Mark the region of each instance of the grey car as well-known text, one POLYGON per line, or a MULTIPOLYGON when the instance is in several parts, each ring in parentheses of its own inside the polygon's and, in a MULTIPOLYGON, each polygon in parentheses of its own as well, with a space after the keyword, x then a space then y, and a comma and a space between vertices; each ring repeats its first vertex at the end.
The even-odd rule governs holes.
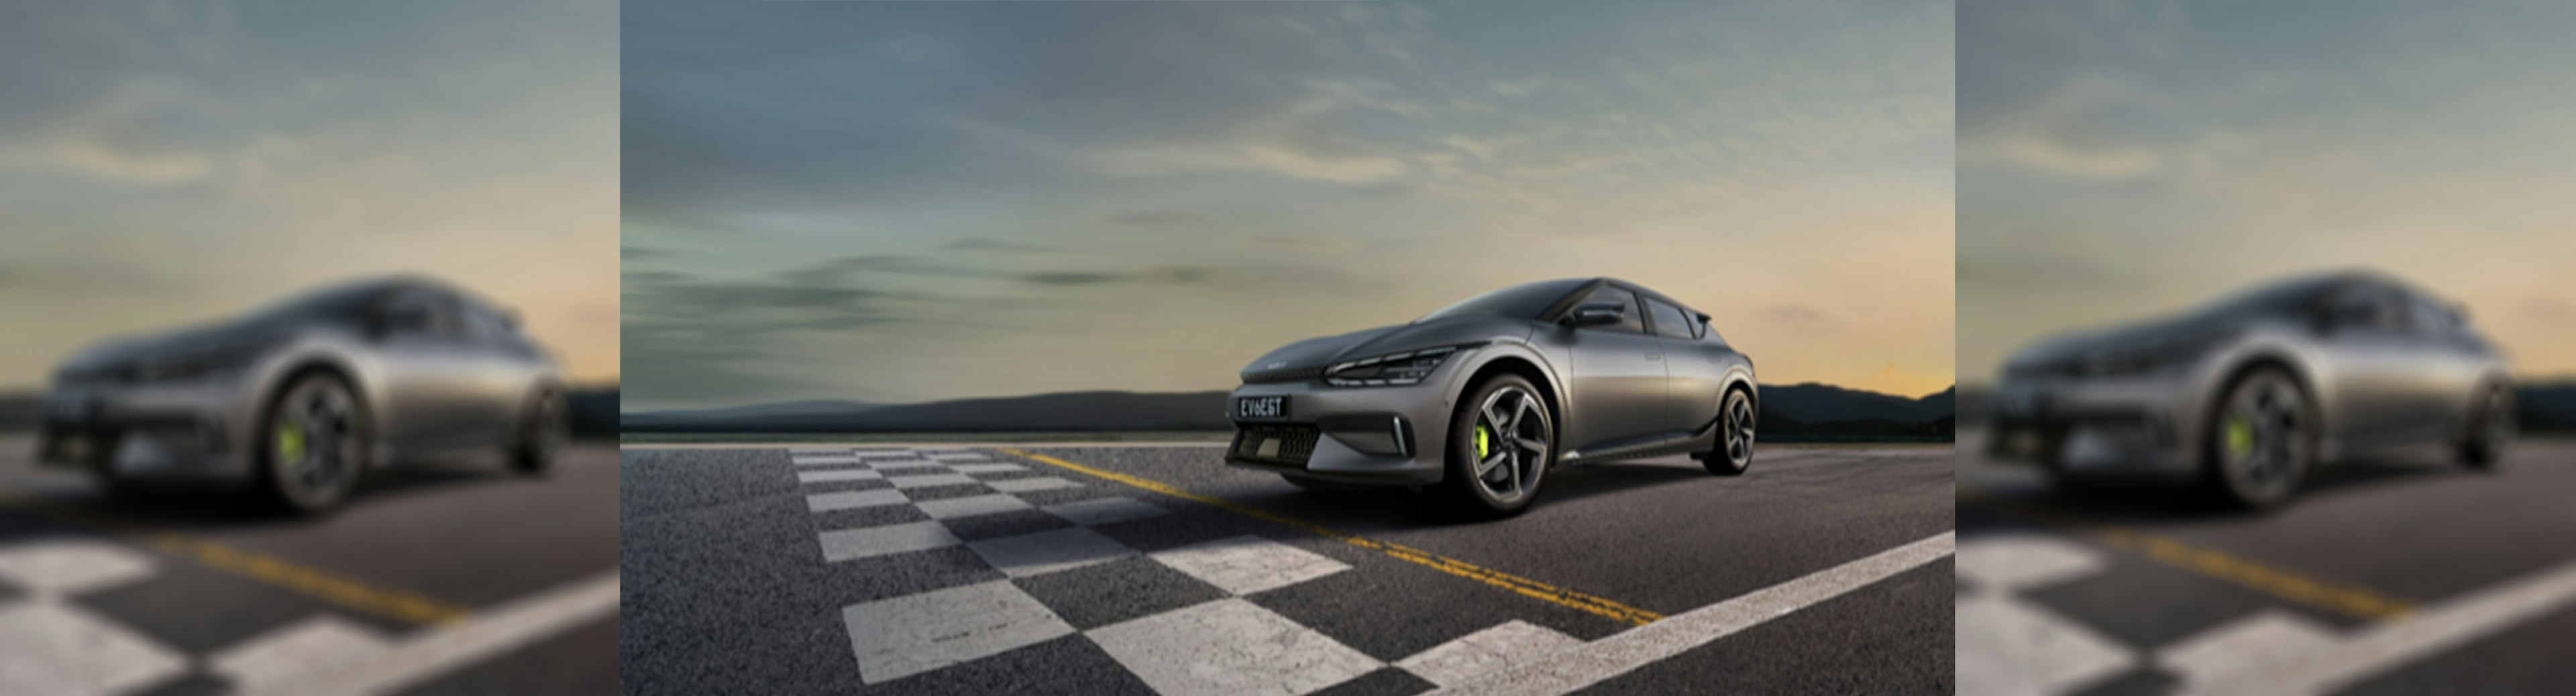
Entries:
POLYGON ((1991 451, 2002 459, 2037 462, 2073 488, 2138 477, 2198 481, 2223 502, 2255 508, 2277 505, 2291 496, 2319 464, 2347 460, 2353 453, 2387 447, 2441 445, 2472 466, 2494 466, 2514 434, 2513 387, 2499 350, 2469 327, 2463 310, 2394 278, 2365 270, 2296 278, 2248 292, 2178 317, 2045 341, 2009 359, 1993 398, 1991 451))
POLYGON ((551 356, 519 331, 511 314, 449 285, 419 277, 394 277, 330 287, 232 320, 161 336, 110 342, 74 355, 58 368, 48 391, 39 446, 40 462, 92 471, 115 491, 169 484, 219 484, 254 492, 291 510, 309 513, 333 508, 348 499, 365 470, 434 451, 483 448, 502 451, 513 468, 534 474, 545 469, 568 432, 564 389, 551 356))
POLYGON ((1225 458, 1230 465, 1274 472, 1307 489, 1358 485, 1439 487, 1472 512, 1514 515, 1531 503, 1551 466, 1683 453, 1693 454, 1717 475, 1739 475, 1751 464, 1758 396, 1751 359, 1728 345, 1708 324, 1708 316, 1664 295, 1614 278, 1581 278, 1529 283, 1470 298, 1401 325, 1297 342, 1263 355, 1245 370, 1228 403, 1237 432, 1225 458))

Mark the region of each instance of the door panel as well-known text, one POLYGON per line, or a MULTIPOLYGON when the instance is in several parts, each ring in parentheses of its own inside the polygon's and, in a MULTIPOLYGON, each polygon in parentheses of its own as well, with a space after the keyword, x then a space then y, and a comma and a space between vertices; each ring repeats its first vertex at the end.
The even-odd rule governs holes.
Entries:
POLYGON ((2372 289, 2338 301, 2333 330, 2322 342, 2329 358, 2319 377, 2331 385, 2331 402, 2336 410, 2340 439, 2360 445, 2371 446, 2418 441, 2439 433, 2441 428, 2432 416, 2439 368, 2424 335, 2412 330, 2399 296, 2372 289))
POLYGON ((1653 298, 1646 298, 1652 329, 1663 349, 1668 380, 1665 430, 1677 432, 1695 432, 1716 419, 1720 408, 1719 399, 1723 369, 1713 345, 1694 338, 1693 315, 1686 310, 1653 298))
MULTIPOLYGON (((1569 332, 1570 364, 1566 380, 1569 392, 1566 399, 1570 411, 1562 443, 1569 448, 1579 449, 1600 443, 1656 434, 1670 430, 1670 416, 1666 405, 1669 388, 1664 348, 1657 337, 1644 333, 1643 322, 1632 321, 1595 327, 1557 329, 1569 332)), ((1582 302, 1621 301, 1631 318, 1642 316, 1634 294, 1607 285, 1582 302)))

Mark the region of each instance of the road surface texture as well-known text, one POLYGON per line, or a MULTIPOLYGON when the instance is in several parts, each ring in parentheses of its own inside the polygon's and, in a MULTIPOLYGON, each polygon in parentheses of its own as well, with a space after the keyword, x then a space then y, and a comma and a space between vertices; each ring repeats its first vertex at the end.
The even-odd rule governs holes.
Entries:
POLYGON ((1748 475, 1723 479, 1680 457, 1556 470, 1528 514, 1504 521, 1463 522, 1404 492, 1302 492, 1273 476, 1221 466, 1222 445, 995 446, 629 447, 624 454, 622 687, 629 693, 1119 694, 1712 693, 1951 693, 1951 453, 1948 447, 1774 449, 1760 453, 1748 475))
POLYGON ((344 510, 316 520, 285 517, 218 496, 181 494, 136 501, 106 498, 82 475, 33 467, 31 437, 0 435, 0 694, 365 694, 610 693, 616 691, 617 473, 609 446, 577 445, 542 479, 513 474, 494 455, 464 456, 373 476, 344 510))
POLYGON ((2083 494, 2059 493, 2033 468, 1987 461, 1979 433, 1962 433, 1958 474, 1958 687, 1961 694, 2566 694, 2576 679, 2576 516, 2576 441, 2523 441, 2500 473, 2469 470, 2432 451, 2380 454, 2322 474, 2282 510, 2248 514, 2188 501, 2188 491, 2146 488, 2083 494))

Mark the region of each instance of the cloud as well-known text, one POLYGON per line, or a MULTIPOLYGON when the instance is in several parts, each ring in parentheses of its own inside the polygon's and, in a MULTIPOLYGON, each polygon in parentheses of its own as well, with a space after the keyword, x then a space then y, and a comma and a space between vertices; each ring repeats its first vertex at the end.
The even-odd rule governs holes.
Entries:
POLYGON ((1206 268, 1187 266, 1177 266, 1134 272, 1097 272, 1073 271, 1021 273, 1009 276, 1014 280, 1029 284, 1063 286, 1093 285, 1123 283, 1149 283, 1192 284, 1206 281, 1212 273, 1206 268))
POLYGON ((1805 326, 1809 328, 1832 324, 1833 320, 1826 313, 1813 307, 1801 304, 1784 304, 1767 307, 1762 310, 1763 316, 1788 324, 1805 326))
POLYGON ((948 243, 945 248, 962 251, 1014 254, 1045 253, 1060 251, 1058 248, 1046 245, 975 238, 969 238, 948 243))

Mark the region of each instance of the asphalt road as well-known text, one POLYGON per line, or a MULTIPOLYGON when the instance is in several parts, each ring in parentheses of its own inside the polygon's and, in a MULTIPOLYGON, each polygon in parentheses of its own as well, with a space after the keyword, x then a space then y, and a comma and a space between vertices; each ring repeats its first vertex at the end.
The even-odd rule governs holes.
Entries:
POLYGON ((2261 515, 2187 502, 2182 491, 2150 489, 2091 495, 2060 494, 2034 469, 1984 460, 1981 433, 1962 433, 1959 463, 1959 693, 2103 694, 2198 693, 2479 694, 2565 694, 2576 678, 2576 562, 2576 440, 2525 440, 2499 473, 2454 466, 2435 451, 2382 453, 2321 474, 2286 508, 2261 515))
POLYGON ((1680 457, 1558 470, 1528 514, 1504 521, 1461 522, 1404 493, 1304 493, 1269 475, 1223 467, 1209 446, 865 446, 628 448, 623 455, 623 686, 628 693, 1407 694, 1450 688, 1462 693, 1951 693, 1951 451, 1945 446, 1773 449, 1762 452, 1747 476, 1721 479, 1680 457))
POLYGON ((34 468, 29 437, 0 435, 0 694, 398 693, 402 694, 611 693, 616 692, 617 474, 610 446, 577 445, 542 479, 513 474, 494 456, 461 456, 372 477, 347 508, 319 520, 283 517, 216 497, 182 495, 137 502, 106 498, 83 475, 34 468))

